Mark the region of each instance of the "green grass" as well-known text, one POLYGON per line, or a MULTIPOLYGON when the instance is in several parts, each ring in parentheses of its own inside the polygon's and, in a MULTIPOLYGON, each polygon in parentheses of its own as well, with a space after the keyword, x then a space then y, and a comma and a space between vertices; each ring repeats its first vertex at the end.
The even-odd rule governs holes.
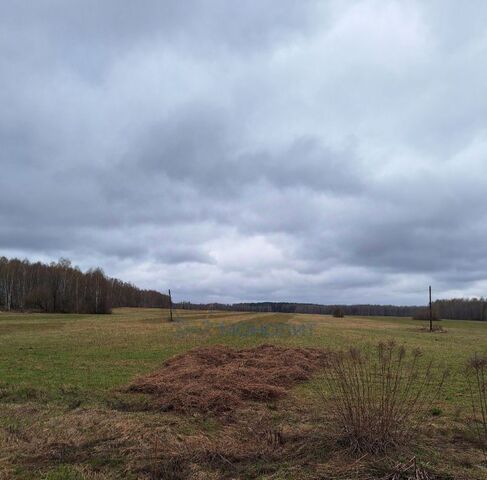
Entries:
MULTIPOLYGON (((167 323, 167 312, 156 309, 118 309, 111 315, 15 314, 0 313, 0 428, 5 428, 4 437, 15 436, 20 422, 35 422, 34 416, 42 412, 45 418, 78 408, 100 409, 117 403, 117 390, 136 376, 154 370, 170 357, 196 346, 222 344, 237 347, 252 346, 263 343, 330 348, 345 348, 351 345, 373 348, 379 341, 393 339, 408 346, 421 348, 427 358, 434 358, 438 365, 447 366, 451 373, 440 403, 432 415, 452 426, 459 411, 467 418, 469 405, 463 371, 467 360, 474 352, 487 350, 487 323, 463 321, 441 321, 446 333, 428 333, 420 330, 423 323, 409 319, 385 317, 349 317, 338 319, 329 316, 219 312, 176 311, 174 323, 167 323), (17 413, 28 405, 37 413, 17 413)), ((43 473, 31 476, 26 469, 9 470, 7 478, 92 478, 58 462, 51 467, 41 465, 43 473)), ((181 425, 169 415, 182 431, 205 429, 206 422, 214 428, 211 420, 181 425)), ((295 388, 296 394, 305 398, 310 396, 311 383, 295 388)), ((2 476, 2 443, 0 434, 0 480, 2 476)))

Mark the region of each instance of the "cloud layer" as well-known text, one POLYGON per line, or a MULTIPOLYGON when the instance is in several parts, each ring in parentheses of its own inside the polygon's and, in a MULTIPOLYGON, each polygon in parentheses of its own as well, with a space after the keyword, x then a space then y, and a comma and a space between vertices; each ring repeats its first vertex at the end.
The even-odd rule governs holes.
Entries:
POLYGON ((449 0, 424 2, 375 1, 253 0, 239 3, 217 0, 119 2, 40 0, 31 4, 12 2, 3 6, 0 24, 0 254, 46 260, 67 256, 83 268, 99 265, 109 274, 152 288, 173 289, 178 300, 209 301, 281 300, 323 302, 423 303, 427 286, 432 283, 438 296, 485 294, 487 283, 487 130, 486 3, 474 0, 466 6, 449 0))

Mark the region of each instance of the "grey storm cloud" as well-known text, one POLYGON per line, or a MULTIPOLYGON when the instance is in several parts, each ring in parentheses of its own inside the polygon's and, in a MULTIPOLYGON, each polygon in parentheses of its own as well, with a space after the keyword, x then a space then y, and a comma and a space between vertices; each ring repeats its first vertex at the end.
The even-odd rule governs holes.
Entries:
POLYGON ((438 295, 485 295, 487 288, 487 127, 486 6, 484 2, 418 1, 258 0, 238 3, 221 0, 155 1, 77 1, 41 0, 34 2, 3 2, 0 28, 0 254, 48 261, 67 256, 83 268, 101 266, 107 273, 149 288, 172 289, 178 298, 199 301, 282 300, 327 303, 335 302, 422 303, 426 286, 431 282, 438 295))

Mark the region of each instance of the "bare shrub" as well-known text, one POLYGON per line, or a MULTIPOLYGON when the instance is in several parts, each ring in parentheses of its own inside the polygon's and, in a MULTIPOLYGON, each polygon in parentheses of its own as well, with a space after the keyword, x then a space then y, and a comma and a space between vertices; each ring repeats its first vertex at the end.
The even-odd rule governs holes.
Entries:
POLYGON ((329 360, 331 366, 324 371, 320 392, 327 400, 326 405, 329 409, 337 430, 336 435, 355 453, 382 453, 401 445, 414 434, 438 395, 446 377, 446 372, 436 374, 432 362, 422 362, 420 350, 407 352, 406 348, 391 341, 387 343, 380 343, 372 354, 367 354, 357 348, 351 348, 347 351, 334 353, 329 360))
POLYGON ((469 362, 467 366, 467 379, 471 401, 472 409, 474 417, 476 434, 484 450, 487 450, 487 355, 481 356, 476 354, 469 362))
POLYGON ((338 307, 334 309, 333 313, 333 317, 338 318, 344 318, 345 315, 344 314, 343 309, 342 309, 338 307))

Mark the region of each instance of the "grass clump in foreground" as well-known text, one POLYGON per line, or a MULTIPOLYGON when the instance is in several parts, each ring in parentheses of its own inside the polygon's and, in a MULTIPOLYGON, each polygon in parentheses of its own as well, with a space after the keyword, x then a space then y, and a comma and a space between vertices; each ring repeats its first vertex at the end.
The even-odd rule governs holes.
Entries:
POLYGON ((337 438, 349 447, 353 453, 366 453, 381 454, 404 444, 413 437, 422 421, 428 414, 439 394, 446 378, 446 371, 438 373, 431 362, 421 362, 421 352, 417 349, 408 352, 404 346, 398 346, 393 340, 386 343, 380 342, 373 353, 366 353, 358 348, 333 353, 329 360, 329 366, 324 372, 320 392, 325 398, 325 406, 331 414, 337 430, 337 438))

